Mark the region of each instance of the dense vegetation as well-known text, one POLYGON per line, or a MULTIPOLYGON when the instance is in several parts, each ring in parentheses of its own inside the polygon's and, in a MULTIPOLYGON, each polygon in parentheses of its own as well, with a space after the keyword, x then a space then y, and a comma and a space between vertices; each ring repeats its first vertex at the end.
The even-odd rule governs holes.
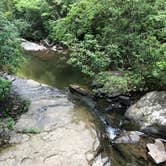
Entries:
MULTIPOLYGON (((14 25, 14 24, 7 20, 8 19, 4 17, 2 13, 0 13, 0 26, 1 24, 0 31, 0 71, 11 72, 15 71, 21 58, 20 57, 20 46, 18 38, 17 28, 14 25)), ((0 102, 5 99, 8 95, 10 91, 10 82, 6 79, 1 77, 0 80, 0 102)))
MULTIPOLYGON (((100 90, 107 92, 112 92, 118 90, 125 92, 132 91, 144 91, 161 89, 165 89, 166 81, 166 23, 166 4, 165 0, 80 0, 7 0, 9 1, 3 0, 0 3, 0 10, 2 10, 3 14, 1 14, 0 21, 4 22, 6 31, 1 30, 1 33, 8 33, 13 39, 17 39, 14 26, 16 26, 22 37, 32 40, 41 40, 47 38, 52 42, 61 44, 68 47, 70 50, 70 57, 67 59, 69 63, 75 66, 84 73, 89 75, 103 85, 103 86, 100 90), (10 20, 10 26, 8 27, 8 22, 10 20), (8 19, 7 23, 4 19, 8 19)), ((8 44, 4 42, 2 38, 0 41, 2 43, 0 47, 5 47, 4 51, 0 54, 0 57, 6 57, 2 61, 1 68, 10 66, 12 69, 17 63, 17 58, 19 53, 17 48, 18 44, 17 40, 12 40, 12 42, 8 44)))
POLYGON ((12 73, 15 72, 15 71, 18 66, 18 65, 22 58, 21 59, 21 54, 19 36, 18 29, 17 29, 14 21, 10 21, 5 17, 4 13, 0 12, 0 26, 1 24, 0 31, 0 128, 2 125, 1 118, 8 118, 8 120, 7 124, 9 128, 12 128, 12 124, 14 123, 13 118, 15 118, 18 111, 25 111, 24 107, 24 102, 20 101, 14 97, 9 96, 11 83, 8 79, 3 76, 3 72, 8 72, 12 73))

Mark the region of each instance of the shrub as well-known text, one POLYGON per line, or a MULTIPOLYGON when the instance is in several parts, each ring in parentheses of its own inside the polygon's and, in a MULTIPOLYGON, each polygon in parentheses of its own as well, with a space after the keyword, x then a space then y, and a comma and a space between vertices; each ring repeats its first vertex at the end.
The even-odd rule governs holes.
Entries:
MULTIPOLYGON (((120 0, 107 0, 109 1, 101 0, 102 1, 94 0, 89 1, 87 0, 81 0, 72 4, 66 16, 51 23, 52 31, 51 37, 55 41, 60 41, 71 49, 71 54, 69 62, 75 66, 77 66, 85 73, 93 77, 98 77, 100 72, 106 72, 110 70, 124 71, 126 74, 125 82, 123 90, 129 90, 126 87, 126 79, 127 81, 127 87, 132 91, 164 89, 166 82, 166 59, 166 43, 165 45, 166 37, 166 4, 164 0, 146 1, 148 0, 132 0, 128 1, 120 0)), ((110 80, 117 80, 118 78, 109 77, 105 74, 101 77, 105 76, 104 83, 107 88, 110 80)))
POLYGON ((21 57, 20 44, 19 39, 19 35, 17 31, 17 29, 14 24, 13 24, 4 17, 2 13, 0 13, 0 23, 1 27, 0 32, 0 70, 2 70, 6 72, 13 72, 18 66, 19 61, 20 63, 21 57))
POLYGON ((103 85, 102 87, 97 89, 97 91, 100 91, 106 93, 123 93, 127 92, 131 90, 129 86, 128 85, 128 81, 126 76, 121 74, 122 73, 117 72, 113 73, 114 72, 100 72, 100 73, 96 75, 96 81, 102 85, 103 85))
POLYGON ((0 80, 0 101, 4 100, 9 94, 10 92, 10 86, 11 84, 9 80, 2 78, 0 80))

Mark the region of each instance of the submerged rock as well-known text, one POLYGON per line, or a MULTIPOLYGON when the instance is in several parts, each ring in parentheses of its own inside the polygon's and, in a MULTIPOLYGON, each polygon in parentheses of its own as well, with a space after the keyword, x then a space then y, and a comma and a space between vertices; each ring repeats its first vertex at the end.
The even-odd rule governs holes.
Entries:
POLYGON ((146 133, 150 133, 162 135, 164 137, 166 137, 166 93, 165 91, 161 91, 159 92, 155 91, 147 94, 143 97, 137 102, 133 105, 126 111, 125 116, 134 121, 140 125, 141 130, 145 131, 146 133))
POLYGON ((30 100, 31 103, 28 112, 22 115, 18 120, 15 126, 15 131, 20 134, 13 135, 13 136, 11 141, 14 145, 0 151, 0 165, 6 166, 19 165, 28 166, 26 165, 37 166, 50 166, 57 165, 70 166, 68 165, 77 166, 86 166, 91 165, 93 160, 98 153, 99 143, 98 132, 95 127, 94 120, 90 113, 84 110, 85 108, 80 106, 76 106, 71 102, 69 101, 67 96, 60 91, 52 87, 36 82, 32 80, 26 80, 21 78, 15 77, 8 77, 13 80, 12 85, 12 93, 17 93, 21 97, 25 99, 30 100))
POLYGON ((147 144, 147 147, 149 151, 148 153, 153 159, 156 164, 158 164, 162 163, 166 161, 166 154, 165 147, 161 140, 160 139, 156 139, 155 142, 156 143, 147 144))

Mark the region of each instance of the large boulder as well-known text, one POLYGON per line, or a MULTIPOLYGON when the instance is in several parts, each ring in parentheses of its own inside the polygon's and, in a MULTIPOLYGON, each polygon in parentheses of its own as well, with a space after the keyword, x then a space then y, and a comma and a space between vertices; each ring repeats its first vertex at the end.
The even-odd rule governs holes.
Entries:
POLYGON ((166 135, 166 92, 164 91, 154 91, 149 93, 148 93, 144 96, 137 102, 133 105, 126 111, 125 116, 139 124, 141 129, 142 130, 147 133, 158 134, 163 136, 164 138, 166 135))

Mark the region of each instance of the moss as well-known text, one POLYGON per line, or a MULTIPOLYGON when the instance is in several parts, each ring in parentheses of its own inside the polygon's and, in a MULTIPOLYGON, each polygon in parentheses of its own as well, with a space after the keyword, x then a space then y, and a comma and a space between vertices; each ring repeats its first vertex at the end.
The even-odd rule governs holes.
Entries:
POLYGON ((24 128, 22 132, 23 133, 27 133, 36 134, 40 133, 40 130, 36 128, 24 128))

